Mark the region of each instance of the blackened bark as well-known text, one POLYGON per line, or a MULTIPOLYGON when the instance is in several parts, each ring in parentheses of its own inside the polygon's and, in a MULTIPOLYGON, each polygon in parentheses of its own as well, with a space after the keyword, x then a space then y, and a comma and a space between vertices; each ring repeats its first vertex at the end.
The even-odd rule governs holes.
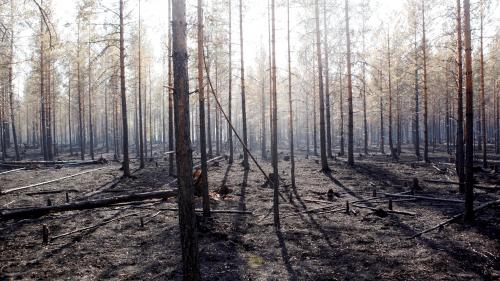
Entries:
POLYGON ((175 125, 176 141, 176 155, 178 182, 178 194, 180 237, 181 242, 182 256, 183 279, 187 281, 197 280, 201 280, 199 265, 197 236, 196 231, 196 219, 194 210, 193 199, 192 169, 193 165, 192 158, 192 152, 190 135, 189 108, 189 91, 187 62, 188 58, 187 53, 186 24, 186 5, 185 0, 172 0, 172 19, 174 82, 174 102, 176 126, 175 125))

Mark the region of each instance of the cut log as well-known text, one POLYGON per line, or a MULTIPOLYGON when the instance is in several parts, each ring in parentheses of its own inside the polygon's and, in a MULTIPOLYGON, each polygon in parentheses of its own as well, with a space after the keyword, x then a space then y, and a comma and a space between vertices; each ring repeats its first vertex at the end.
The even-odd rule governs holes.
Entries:
POLYGON ((85 174, 90 173, 107 168, 110 166, 106 166, 104 167, 97 168, 95 169, 87 170, 71 175, 66 176, 56 179, 39 183, 29 185, 10 189, 2 190, 0 190, 0 195, 4 195, 13 192, 21 190, 27 189, 44 185, 60 181, 66 179, 76 177, 85 174))
POLYGON ((42 207, 26 208, 4 210, 0 211, 0 220, 35 218, 50 214, 51 213, 56 213, 77 210, 93 209, 97 208, 108 207, 118 203, 140 201, 149 199, 173 197, 177 195, 177 191, 167 190, 162 191, 146 192, 119 196, 101 199, 87 200, 70 203, 66 204, 42 207))
POLYGON ((445 202, 458 203, 464 203, 464 201, 463 200, 453 199, 449 199, 432 197, 424 196, 410 195, 396 194, 384 193, 385 196, 388 197, 410 198, 420 199, 422 200, 437 201, 445 202))
MULTIPOLYGON (((444 226, 457 220, 463 216, 463 213, 460 213, 440 223, 433 227, 424 230, 406 239, 412 239, 420 236, 431 231, 439 228, 444 226)), ((481 205, 474 209, 474 213, 491 206, 500 205, 500 200, 495 200, 497 201, 491 201, 481 205)))

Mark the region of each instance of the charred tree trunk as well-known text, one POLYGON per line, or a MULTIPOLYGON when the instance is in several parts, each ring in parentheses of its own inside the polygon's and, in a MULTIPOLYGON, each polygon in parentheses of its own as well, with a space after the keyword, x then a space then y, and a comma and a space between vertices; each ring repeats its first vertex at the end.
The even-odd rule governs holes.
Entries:
MULTIPOLYGON (((295 175, 295 169, 294 146, 294 133, 293 114, 292 91, 292 83, 291 60, 291 56, 290 33, 290 5, 289 0, 287 0, 287 40, 288 62, 288 92, 289 114, 289 136, 288 134, 290 149, 290 162, 291 178, 291 182, 292 188, 296 188, 295 175)), ((327 89, 327 116, 328 132, 330 132, 330 124, 329 120, 330 116, 329 111, 329 95, 327 89)), ((329 155, 331 158, 331 135, 332 134, 328 133, 329 144, 328 147, 329 155)), ((328 66, 326 69, 326 77, 328 77, 328 66)), ((325 34, 325 43, 326 41, 326 32, 325 34)), ((328 81, 328 78, 325 79, 328 81)), ((326 22, 326 16, 325 19, 326 22)))
POLYGON ((344 104, 343 91, 343 85, 342 80, 343 82, 342 71, 342 61, 339 65, 339 99, 340 119, 340 125, 339 123, 340 131, 340 150, 339 154, 340 156, 344 156, 345 152, 344 129, 344 112, 343 108, 344 104))
MULTIPOLYGON (((228 9, 229 13, 229 31, 228 38, 229 44, 228 42, 229 47, 228 70, 229 74, 228 75, 228 113, 229 123, 232 123, 232 9, 231 0, 228 1, 229 7, 228 9)), ((231 129, 228 124, 228 130, 227 128, 228 133, 229 151, 229 156, 228 163, 231 164, 234 162, 234 156, 233 137, 232 139, 233 133, 231 129)))
POLYGON ((275 229, 280 229, 279 206, 279 183, 278 164, 278 160, 277 123, 277 94, 276 87, 277 83, 276 79, 276 63, 275 48, 276 44, 275 39, 275 0, 271 0, 272 26, 272 65, 271 69, 272 75, 272 102, 273 106, 272 125, 272 134, 271 141, 272 146, 271 151, 272 155, 273 177, 272 176, 273 186, 273 203, 274 225, 275 229))
MULTIPOLYGON (((174 150, 174 110, 173 108, 174 104, 173 97, 172 68, 172 31, 171 27, 172 23, 172 15, 171 4, 172 0, 168 0, 168 17, 169 21, 168 40, 168 101, 168 148, 170 152, 174 150)), ((174 157, 175 157, 174 153, 170 153, 168 161, 169 161, 169 175, 174 175, 174 157)))
POLYGON ((188 82, 186 25, 186 5, 185 0, 172 0, 172 14, 173 54, 174 76, 174 97, 176 128, 176 155, 178 182, 178 194, 180 237, 181 242, 182 256, 183 279, 187 281, 197 280, 201 280, 199 265, 197 236, 196 231, 196 220, 193 202, 192 163, 192 152, 190 135, 189 108, 189 86, 188 82))
POLYGON ((352 88, 351 65, 351 50, 349 22, 349 16, 348 12, 349 12, 348 0, 345 0, 345 10, 346 32, 347 54, 347 80, 348 102, 348 165, 354 165, 353 146, 353 129, 354 131, 353 124, 353 109, 352 88))
POLYGON ((464 218, 466 222, 474 222, 474 212, 473 208, 474 194, 473 186, 474 182, 473 173, 473 148, 474 144, 473 133, 473 124, 474 120, 473 111, 473 89, 472 56, 470 14, 470 4, 469 0, 464 0, 464 36, 465 58, 465 84, 466 106, 465 135, 465 211, 464 218))
MULTIPOLYGON (((245 147, 248 147, 247 127, 246 106, 246 102, 245 97, 246 99, 245 86, 245 76, 243 44, 243 32, 242 9, 242 0, 240 0, 239 5, 239 16, 240 38, 240 59, 241 63, 240 68, 241 77, 240 78, 241 94, 242 118, 243 140, 245 147)), ((250 168, 248 157, 248 152, 245 150, 243 150, 243 162, 242 164, 245 170, 249 170, 250 168)))
POLYGON ((324 33, 324 41, 325 63, 325 92, 326 114, 326 128, 327 150, 327 156, 331 158, 333 157, 332 150, 332 145, 331 122, 330 96, 329 79, 329 55, 328 40, 327 23, 326 0, 323 0, 323 11, 324 33))
POLYGON ((139 0, 139 4, 138 37, 138 109, 139 111, 138 116, 139 142, 139 152, 140 164, 139 168, 141 169, 145 167, 144 152, 144 138, 143 117, 142 94, 142 68, 141 61, 142 63, 141 50, 142 49, 141 42, 141 1, 139 0))
POLYGON ((460 183, 459 188, 460 193, 465 193, 465 175, 464 166, 465 162, 464 147, 464 139, 463 116, 463 78, 462 55, 462 31, 461 8, 461 0, 457 0, 456 3, 456 26, 457 46, 457 50, 456 54, 457 58, 457 77, 456 75, 457 83, 457 118, 456 141, 456 169, 459 182, 460 183))
POLYGON ((20 161, 20 156, 18 143, 16 130, 15 113, 14 103, 13 82, 13 67, 14 45, 14 15, 13 17, 14 7, 13 0, 11 0, 10 6, 11 26, 10 46, 9 63, 8 71, 9 89, 10 112, 11 126, 14 144, 15 152, 15 157, 16 161, 20 161))
POLYGON ((94 160, 94 139, 93 124, 92 103, 92 86, 91 82, 92 78, 91 74, 91 48, 90 35, 91 37, 90 28, 90 21, 89 23, 89 32, 88 53, 88 91, 89 113, 89 151, 91 159, 94 160))
POLYGON ((46 116, 46 102, 45 97, 44 70, 45 66, 44 61, 44 42, 45 38, 43 22, 43 15, 40 15, 40 118, 42 141, 42 151, 44 160, 49 160, 48 153, 47 145, 46 116))
POLYGON ((428 99, 427 76, 427 69, 426 40, 425 19, 425 15, 424 0, 422 0, 422 26, 423 30, 422 33, 422 41, 423 63, 423 79, 424 101, 424 117, 423 123, 424 121, 424 161, 429 163, 429 147, 428 149, 429 143, 428 116, 428 99))
POLYGON ((261 84, 261 155, 262 159, 266 159, 267 158, 266 145, 267 140, 266 139, 266 133, 267 135, 266 128, 266 121, 265 114, 266 110, 265 97, 265 80, 263 77, 261 84))
POLYGON ((415 138, 414 142, 415 146, 415 154, 417 158, 417 160, 421 160, 420 151, 420 142, 419 113, 420 115, 419 108, 419 87, 418 82, 419 84, 418 69, 418 59, 417 36, 417 18, 415 14, 415 32, 414 36, 415 60, 415 107, 414 130, 414 134, 415 138))
POLYGON ((393 118, 392 109, 393 107, 392 100, 391 67, 391 56, 390 37, 389 30, 388 33, 387 44, 388 52, 387 50, 388 60, 388 103, 389 101, 388 110, 388 131, 389 145, 390 153, 393 159, 397 159, 397 155, 393 145, 393 118))
POLYGON ((123 11, 124 7, 123 0, 120 0, 120 84, 121 96, 122 124, 123 158, 122 166, 125 177, 130 177, 129 160, 128 134, 127 111, 126 99, 125 76, 125 57, 124 34, 123 11))
POLYGON ((484 21, 484 1, 482 0, 480 2, 480 63, 480 96, 481 110, 480 108, 481 117, 482 137, 481 135, 483 148, 482 155, 482 160, 483 168, 487 168, 487 136, 486 117, 485 94, 484 69, 484 64, 483 43, 484 21))
POLYGON ((70 156, 73 156, 72 135, 71 115, 71 66, 69 66, 68 73, 68 116, 68 124, 69 142, 70 156))
POLYGON ((85 159, 85 152, 84 133, 83 102, 82 92, 81 85, 80 62, 80 20, 78 20, 78 29, 77 52, 77 84, 78 106, 79 129, 79 131, 80 158, 83 160, 85 159))
POLYGON ((203 21, 203 13, 202 8, 203 2, 202 0, 198 0, 197 17, 198 22, 197 29, 197 45, 198 49, 197 52, 198 74, 197 80, 198 80, 199 113, 200 131, 200 143, 201 165, 202 172, 201 176, 203 200, 203 216, 208 217, 210 216, 210 202, 208 186, 208 176, 207 157, 206 138, 205 115, 205 105, 204 86, 203 65, 204 59, 203 42, 204 38, 203 21))

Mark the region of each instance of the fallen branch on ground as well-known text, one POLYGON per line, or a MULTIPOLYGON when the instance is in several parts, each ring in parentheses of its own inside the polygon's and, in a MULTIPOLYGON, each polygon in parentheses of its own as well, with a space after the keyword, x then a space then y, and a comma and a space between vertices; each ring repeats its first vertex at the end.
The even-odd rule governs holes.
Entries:
POLYGON ((35 218, 50 214, 51 213, 55 213, 78 210, 92 209, 111 206, 115 204, 126 202, 140 201, 157 198, 167 198, 176 196, 178 192, 170 190, 165 191, 145 192, 119 196, 109 198, 89 200, 81 201, 59 205, 30 208, 25 208, 5 210, 0 211, 0 220, 35 218))
POLYGON ((420 199, 422 200, 437 201, 447 202, 458 203, 464 203, 464 201, 463 200, 453 199, 449 199, 432 197, 424 196, 412 195, 392 194, 388 193, 384 193, 385 196, 388 197, 410 198, 420 199))
POLYGON ((136 216, 140 214, 138 213, 131 213, 133 214, 128 214, 123 216, 112 219, 106 220, 97 224, 91 226, 78 229, 72 231, 56 236, 50 238, 50 241, 53 241, 60 238, 64 237, 80 232, 96 228, 98 227, 112 222, 115 221, 123 219, 127 217, 136 216))
MULTIPOLYGON (((431 231, 444 226, 457 220, 462 217, 465 213, 460 213, 440 223, 435 226, 428 229, 422 231, 406 239, 412 239, 420 236, 431 231)), ((479 206, 476 208, 474 208, 474 213, 481 210, 491 206, 498 205, 500 204, 500 200, 495 200, 497 201, 491 201, 479 206)))
POLYGON ((0 189, 0 195, 2 195, 21 190, 27 189, 44 185, 60 181, 66 179, 74 177, 93 172, 107 168, 108 166, 104 166, 106 167, 102 167, 90 170, 83 171, 75 174, 66 176, 56 179, 39 183, 29 185, 21 187, 14 188, 1 191, 0 189))

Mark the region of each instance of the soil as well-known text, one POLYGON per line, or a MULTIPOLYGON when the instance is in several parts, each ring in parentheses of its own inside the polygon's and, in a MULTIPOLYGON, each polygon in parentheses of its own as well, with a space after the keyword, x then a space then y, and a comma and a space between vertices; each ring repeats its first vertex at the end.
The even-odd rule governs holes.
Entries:
MULTIPOLYGON (((417 195, 463 200, 456 185, 428 183, 424 179, 456 181, 455 171, 445 152, 433 152, 430 164, 418 162, 409 150, 403 153, 399 161, 392 160, 390 156, 374 153, 368 156, 356 155, 355 167, 349 167, 343 157, 328 160, 333 172, 326 174, 320 171, 319 158, 299 151, 296 160, 296 188, 290 185, 289 161, 284 161, 286 153, 280 153, 280 204, 281 230, 277 231, 273 228, 272 189, 265 185, 265 179, 255 165, 246 173, 238 163, 229 166, 225 160, 209 163, 209 180, 212 210, 248 210, 253 214, 213 214, 211 220, 199 218, 199 246, 201 271, 205 280, 500 280, 500 209, 489 208, 478 214, 475 224, 467 225, 459 221, 410 240, 413 235, 463 211, 463 204, 458 203, 394 199, 393 210, 412 212, 416 215, 395 214, 358 207, 363 206, 388 210, 388 198, 352 205, 353 201, 372 198, 374 191, 379 195, 410 191, 414 177, 420 181, 417 195), (349 215, 343 208, 351 201, 349 215), (319 210, 312 210, 326 206, 335 206, 319 210)), ((167 200, 151 200, 144 204, 59 213, 39 218, 0 222, 0 275, 2 280, 182 280, 177 211, 161 209, 178 207, 174 197, 167 200), (42 243, 42 226, 46 225, 52 238, 78 229, 95 225, 111 219, 117 220, 52 240, 47 244, 42 243)), ((135 179, 122 179, 119 163, 111 162, 105 169, 57 182, 0 196, 0 209, 45 205, 49 197, 53 205, 66 203, 66 193, 34 194, 43 191, 67 190, 70 201, 106 197, 134 192, 176 188, 167 184, 176 179, 168 175, 167 161, 158 156, 139 171, 137 159, 131 165, 135 179)), ((86 166, 41 166, 37 169, 17 171, 0 175, 0 186, 2 190, 58 178, 102 166, 97 164, 86 166)), ((488 169, 476 172, 478 184, 500 188, 500 174, 488 169)), ((498 190, 476 190, 476 205, 500 198, 498 190)), ((259 159, 265 171, 272 171, 269 161, 259 159)), ((201 198, 195 198, 196 207, 201 209, 201 198)), ((60 159, 71 159, 67 154, 60 159)))

